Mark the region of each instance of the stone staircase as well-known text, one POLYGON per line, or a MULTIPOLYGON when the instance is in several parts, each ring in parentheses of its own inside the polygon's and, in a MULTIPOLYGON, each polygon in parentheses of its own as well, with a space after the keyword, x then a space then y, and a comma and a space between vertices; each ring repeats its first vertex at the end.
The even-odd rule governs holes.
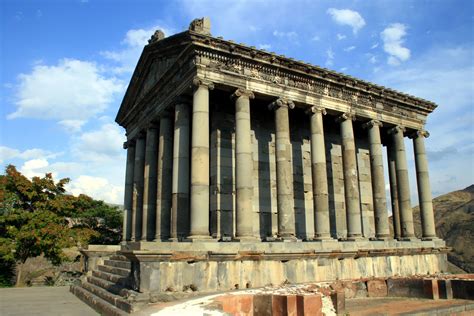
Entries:
POLYGON ((70 291, 102 315, 112 315, 117 316, 126 315, 138 310, 141 306, 145 305, 148 301, 138 300, 140 294, 130 288, 130 280, 131 264, 125 256, 115 254, 106 259, 102 265, 98 265, 97 269, 92 271, 92 274, 83 279, 81 285, 75 285, 71 286, 70 291))

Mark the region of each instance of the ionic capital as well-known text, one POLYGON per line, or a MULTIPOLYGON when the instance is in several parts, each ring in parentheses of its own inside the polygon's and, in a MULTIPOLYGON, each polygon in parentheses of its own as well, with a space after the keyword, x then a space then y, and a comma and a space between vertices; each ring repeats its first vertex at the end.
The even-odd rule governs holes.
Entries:
POLYGON ((377 120, 371 120, 367 122, 362 125, 363 128, 368 129, 373 128, 375 126, 381 127, 383 126, 382 122, 381 122, 377 120))
POLYGON ((394 127, 389 129, 387 132, 389 133, 387 134, 395 134, 401 132, 403 134, 406 130, 406 128, 402 126, 398 125, 394 127))
POLYGON ((232 100, 236 99, 240 97, 246 97, 250 99, 254 99, 255 97, 253 92, 249 90, 241 88, 239 88, 235 90, 235 91, 230 97, 232 100))
POLYGON ((155 121, 152 121, 148 123, 146 127, 147 130, 155 130, 159 128, 159 124, 155 121))
POLYGON ((213 90, 214 88, 214 84, 212 81, 198 77, 194 77, 193 80, 193 86, 195 86, 197 88, 201 86, 207 87, 209 90, 213 90))
POLYGON ((179 96, 178 96, 172 101, 172 105, 175 106, 179 104, 191 105, 190 104, 192 103, 192 99, 189 96, 181 95, 179 96))
POLYGON ((127 149, 131 147, 134 147, 135 145, 135 140, 131 139, 132 140, 128 140, 123 143, 123 149, 127 149))
POLYGON ((356 121, 356 117, 354 113, 350 112, 347 112, 342 114, 336 118, 336 122, 340 123, 341 122, 348 120, 356 121))
POLYGON ((420 137, 428 138, 430 135, 430 133, 428 131, 424 130, 418 130, 407 136, 411 139, 417 138, 420 137))
POLYGON ((320 106, 313 106, 309 108, 305 111, 305 113, 310 115, 318 113, 322 113, 320 114, 325 115, 327 114, 326 109, 320 106))
POLYGON ((286 107, 290 109, 293 109, 295 106, 294 102, 286 99, 284 98, 279 98, 268 105, 268 107, 270 110, 274 110, 280 107, 286 107))

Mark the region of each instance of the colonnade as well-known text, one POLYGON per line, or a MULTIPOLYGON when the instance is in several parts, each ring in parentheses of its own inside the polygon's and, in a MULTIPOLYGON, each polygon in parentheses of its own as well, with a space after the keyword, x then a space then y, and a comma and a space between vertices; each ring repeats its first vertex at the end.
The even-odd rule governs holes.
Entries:
MULTIPOLYGON (((127 159, 124 206, 125 210, 123 239, 128 241, 195 240, 211 240, 209 225, 210 220, 209 119, 209 93, 214 87, 212 83, 199 79, 194 79, 193 100, 180 99, 175 102, 174 113, 165 112, 156 123, 151 124, 134 139, 126 141, 127 159)), ((235 241, 260 241, 260 236, 254 231, 251 219, 253 206, 253 166, 250 118, 250 101, 255 95, 250 91, 239 88, 230 96, 235 104, 235 165, 236 186, 235 241)), ((268 106, 274 116, 278 222, 278 237, 284 240, 296 240, 293 188, 292 159, 290 137, 289 111, 296 106, 290 99, 278 98, 268 106)), ((401 240, 415 239, 404 138, 406 131, 401 125, 387 129, 392 141, 388 145, 388 166, 394 226, 394 237, 401 240)), ((327 111, 317 105, 306 110, 311 130, 311 160, 314 213, 314 240, 331 240, 327 171, 323 117, 327 111)), ((340 124, 347 228, 347 240, 357 240, 363 238, 362 230, 358 172, 353 124, 355 117, 353 113, 342 113, 334 120, 340 124)), ((390 239, 381 138, 382 121, 370 120, 362 125, 368 132, 376 239, 390 239)), ((422 237, 426 239, 436 239, 433 210, 424 140, 429 134, 421 130, 410 135, 414 145, 416 171, 422 223, 422 237)))

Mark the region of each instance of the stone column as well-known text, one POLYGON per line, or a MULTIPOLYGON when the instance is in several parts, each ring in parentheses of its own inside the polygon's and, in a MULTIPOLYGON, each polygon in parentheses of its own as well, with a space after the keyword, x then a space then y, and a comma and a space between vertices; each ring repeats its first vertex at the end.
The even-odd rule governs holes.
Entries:
POLYGON ((172 178, 173 156, 173 118, 171 114, 166 111, 160 118, 159 140, 158 157, 158 175, 156 201, 156 219, 154 240, 158 241, 170 238, 171 213, 172 203, 172 178))
POLYGON ((338 117, 336 121, 340 123, 340 130, 342 141, 342 157, 343 163, 344 185, 347 225, 347 235, 348 239, 357 239, 362 237, 361 220, 361 214, 359 188, 357 164, 354 136, 352 122, 355 118, 355 116, 349 113, 345 113, 338 117))
POLYGON ((418 131, 411 135, 414 147, 415 163, 417 178, 417 184, 419 200, 422 228, 422 238, 427 240, 436 239, 435 224, 430 184, 429 179, 429 174, 427 157, 425 149, 424 140, 425 137, 429 137, 429 133, 423 130, 422 131, 418 131))
POLYGON ((373 199, 375 214, 375 219, 376 237, 379 239, 388 239, 390 236, 385 189, 385 185, 383 165, 382 144, 381 145, 380 128, 383 124, 376 120, 372 120, 363 125, 368 129, 370 148, 371 174, 373 199))
POLYGON ((204 239, 210 238, 209 229, 209 208, 210 204, 209 195, 209 151, 210 147, 209 140, 209 90, 213 90, 213 84, 202 80, 196 77, 193 82, 196 87, 193 96, 192 128, 191 139, 191 191, 190 214, 191 212, 190 234, 189 238, 193 240, 204 239))
POLYGON ((236 167, 236 239, 241 241, 244 240, 253 240, 257 239, 253 232, 252 209, 253 211, 253 164, 251 134, 250 113, 250 99, 255 98, 252 92, 244 89, 237 89, 230 98, 235 99, 235 135, 236 167))
POLYGON ((312 178, 313 201, 314 209, 314 224, 315 230, 314 239, 321 240, 330 239, 330 229, 328 191, 326 159, 326 153, 324 137, 323 118, 322 116, 326 114, 326 109, 316 106, 312 106, 308 112, 311 116, 310 120, 311 136, 311 156, 312 178))
POLYGON ((173 150, 172 189, 171 229, 170 234, 171 240, 177 241, 178 239, 188 236, 189 232, 189 168, 190 164, 189 145, 190 123, 190 111, 191 105, 183 100, 179 100, 175 107, 174 129, 173 150))
POLYGON ((408 172, 404 141, 404 135, 405 127, 397 126, 389 130, 389 132, 392 136, 394 146, 395 156, 396 177, 397 181, 397 188, 401 222, 401 239, 409 240, 415 238, 414 230, 413 217, 410 195, 408 172))
POLYGON ((401 227, 399 205, 397 180, 396 175, 395 152, 393 144, 387 145, 388 167, 389 175, 390 189, 392 212, 392 216, 394 231, 394 235, 395 239, 401 239, 401 227))
POLYGON ((145 149, 145 135, 140 134, 136 141, 134 168, 133 193, 132 220, 132 232, 131 241, 138 241, 141 239, 142 219, 143 201, 144 179, 144 171, 145 149))
POLYGON ((285 240, 296 240, 295 233, 295 215, 294 208, 292 162, 292 154, 289 130, 289 115, 288 110, 294 108, 294 102, 282 99, 278 99, 269 105, 270 109, 275 109, 275 130, 276 142, 275 146, 276 164, 277 196, 278 220, 278 236, 285 240))
POLYGON ((152 239, 151 232, 153 228, 154 217, 156 210, 156 197, 157 175, 157 158, 158 138, 157 136, 158 126, 152 123, 147 129, 146 136, 144 172, 143 208, 141 240, 146 241, 152 239))
POLYGON ((126 171, 125 178, 124 206, 123 231, 123 235, 122 240, 127 241, 131 240, 132 228, 132 218, 133 196, 134 173, 135 151, 135 142, 131 140, 124 143, 124 149, 127 149, 126 171))

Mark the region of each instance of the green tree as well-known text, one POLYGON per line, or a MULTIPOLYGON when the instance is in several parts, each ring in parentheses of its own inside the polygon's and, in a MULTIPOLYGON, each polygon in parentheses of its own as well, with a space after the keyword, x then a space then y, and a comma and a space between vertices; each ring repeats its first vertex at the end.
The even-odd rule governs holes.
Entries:
POLYGON ((97 201, 85 195, 77 197, 66 194, 65 186, 70 179, 61 179, 56 184, 50 172, 43 177, 34 177, 30 180, 17 171, 14 166, 10 165, 6 167, 5 175, 0 175, 0 266, 3 272, 9 272, 12 266, 16 267, 17 273, 16 284, 19 285, 21 281, 21 269, 27 258, 43 255, 54 264, 60 264, 65 258, 62 249, 75 245, 84 246, 90 242, 99 243, 116 243, 120 241, 122 220, 120 211, 116 208, 109 206, 102 201, 97 201))

